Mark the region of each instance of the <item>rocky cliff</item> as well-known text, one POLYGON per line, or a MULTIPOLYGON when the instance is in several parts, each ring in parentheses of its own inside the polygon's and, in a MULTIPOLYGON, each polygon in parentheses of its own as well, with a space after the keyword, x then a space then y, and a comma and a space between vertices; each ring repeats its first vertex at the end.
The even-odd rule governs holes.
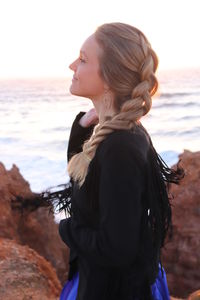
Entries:
MULTIPOLYGON (((34 250, 32 257, 37 254, 41 257, 38 261, 38 265, 45 260, 49 263, 48 272, 46 272, 46 280, 51 282, 51 278, 48 278, 48 273, 52 267, 52 272, 57 280, 52 281, 52 285, 55 285, 55 290, 61 290, 61 287, 67 279, 68 265, 68 257, 69 251, 65 244, 61 240, 58 233, 58 225, 55 223, 53 214, 49 214, 49 208, 41 207, 33 211, 24 209, 23 214, 17 209, 13 209, 11 203, 12 201, 16 201, 17 198, 23 199, 24 198, 31 198, 33 195, 28 184, 21 175, 18 168, 14 165, 11 170, 7 171, 4 166, 0 162, 0 232, 1 242, 0 247, 4 246, 4 253, 6 253, 6 248, 8 245, 8 253, 10 247, 18 249, 29 249, 26 251, 34 250), (19 248, 23 245, 30 247, 28 248, 19 248), (8 239, 12 240, 12 245, 8 243, 8 239)), ((10 265, 10 271, 7 266, 6 268, 7 273, 12 273, 15 266, 17 266, 17 261, 18 257, 16 255, 16 262, 13 267, 10 265)), ((4 266, 4 260, 1 256, 1 266, 4 266)), ((26 268, 29 268, 28 263, 26 268)), ((18 272, 17 267, 15 272, 18 272)), ((0 296, 0 299, 5 299, 0 296)), ((23 299, 21 298, 13 298, 16 299, 23 299)), ((46 299, 45 297, 40 299, 46 299)))
POLYGON ((180 155, 181 163, 185 171, 185 177, 179 186, 172 185, 170 191, 175 198, 172 200, 173 222, 174 227, 173 232, 173 237, 171 241, 167 243, 164 251, 163 252, 163 261, 167 274, 168 283, 171 294, 181 297, 187 297, 189 293, 200 288, 200 152, 193 153, 189 151, 184 151, 184 153, 180 155))
POLYGON ((35 251, 27 246, 23 246, 19 244, 15 241, 10 239, 0 238, 0 299, 5 300, 14 300, 12 299, 20 300, 24 299, 43 300, 54 300, 59 299, 59 295, 61 290, 61 285, 59 281, 55 271, 50 263, 35 251))

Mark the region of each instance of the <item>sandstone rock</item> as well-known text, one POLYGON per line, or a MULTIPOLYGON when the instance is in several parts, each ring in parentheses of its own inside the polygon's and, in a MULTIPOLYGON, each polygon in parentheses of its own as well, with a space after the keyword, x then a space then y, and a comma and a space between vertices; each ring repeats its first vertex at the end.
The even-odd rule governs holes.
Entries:
POLYGON ((188 297, 183 299, 184 298, 176 298, 171 296, 170 299, 171 300, 200 300, 200 290, 196 291, 189 295, 188 297))
POLYGON ((23 246, 18 244, 13 240, 0 238, 0 299, 5 300, 20 300, 24 299, 41 300, 54 300, 58 299, 61 291, 61 286, 55 271, 49 262, 48 262, 36 252, 27 246, 23 246))
POLYGON ((186 297, 195 290, 199 289, 200 285, 200 152, 193 153, 189 151, 185 151, 180 157, 182 161, 182 165, 186 174, 179 187, 174 184, 171 188, 171 192, 175 198, 172 201, 173 218, 174 232, 172 241, 166 244, 165 250, 163 252, 163 264, 166 270, 169 289, 171 294, 177 297, 186 297))
POLYGON ((15 198, 18 193, 27 196, 27 197, 31 195, 31 193, 28 182, 25 181, 19 172, 18 168, 14 164, 10 171, 6 170, 2 163, 0 163, 0 236, 8 238, 15 238, 17 241, 19 238, 17 232, 16 223, 18 216, 13 213, 10 203, 15 198))
POLYGON ((66 245, 62 241, 58 233, 58 224, 55 223, 53 214, 49 214, 49 208, 41 207, 32 212, 28 211, 24 211, 23 216, 19 210, 13 210, 11 207, 11 200, 15 200, 18 196, 24 198, 33 196, 28 182, 24 180, 17 167, 14 164, 11 170, 7 171, 4 166, 0 162, 0 237, 13 239, 20 244, 27 245, 49 261, 55 269, 62 284, 67 280, 68 260, 69 251, 66 245))
POLYGON ((200 300, 200 290, 197 291, 193 293, 189 296, 188 300, 200 300))

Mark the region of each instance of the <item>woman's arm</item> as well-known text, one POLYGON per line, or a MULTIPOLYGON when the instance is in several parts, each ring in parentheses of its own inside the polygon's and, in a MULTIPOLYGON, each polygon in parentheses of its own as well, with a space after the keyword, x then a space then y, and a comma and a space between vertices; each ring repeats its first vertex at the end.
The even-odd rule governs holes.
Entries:
POLYGON ((137 155, 136 151, 136 147, 134 151, 134 146, 128 144, 128 140, 123 139, 123 135, 113 135, 109 143, 104 144, 104 149, 99 158, 101 169, 100 175, 99 190, 100 223, 99 230, 95 230, 88 227, 77 226, 73 217, 67 219, 61 220, 59 227, 60 234, 63 240, 68 246, 76 249, 78 255, 82 255, 90 261, 95 264, 103 266, 127 266, 135 259, 138 251, 141 216, 142 211, 141 206, 141 201, 144 182, 144 175, 142 170, 136 159, 137 155))
MULTIPOLYGON (((82 151, 82 145, 84 144, 85 140, 89 138, 91 135, 94 128, 95 124, 90 124, 96 121, 95 115, 93 109, 88 112, 80 112, 76 117, 72 125, 68 144, 67 156, 68 162, 73 155, 82 151), (85 118, 82 117, 85 116, 85 118)), ((68 279, 71 280, 75 271, 77 270, 76 260, 78 256, 75 248, 71 246, 70 249, 70 254, 69 258, 70 270, 69 269, 68 279)))
POLYGON ((67 156, 68 162, 73 155, 82 151, 82 146, 86 140, 90 137, 94 128, 95 124, 93 124, 87 127, 83 127, 79 122, 80 120, 86 113, 81 111, 76 117, 72 125, 70 135, 68 145, 67 156))

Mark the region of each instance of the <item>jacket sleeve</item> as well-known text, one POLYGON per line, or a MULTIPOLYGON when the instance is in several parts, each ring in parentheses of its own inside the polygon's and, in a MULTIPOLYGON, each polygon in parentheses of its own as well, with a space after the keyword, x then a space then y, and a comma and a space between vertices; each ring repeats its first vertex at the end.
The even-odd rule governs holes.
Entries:
MULTIPOLYGON (((67 160, 69 161, 70 159, 73 155, 82 151, 82 145, 84 144, 85 140, 89 138, 92 133, 93 129, 95 125, 92 125, 88 127, 82 127, 79 123, 80 118, 86 113, 81 111, 76 117, 72 125, 70 134, 69 138, 67 154, 67 160)), ((69 261, 70 267, 68 277, 69 280, 71 280, 77 268, 76 261, 78 255, 75 247, 70 246, 70 252, 69 261)), ((71 178, 71 182, 73 183, 73 181, 71 178)))
POLYGON ((101 266, 126 266, 133 262, 138 251, 142 205, 141 201, 143 188, 144 174, 140 166, 137 162, 137 154, 133 152, 133 147, 130 147, 119 138, 115 139, 111 139, 111 142, 104 146, 104 150, 99 160, 101 171, 99 186, 100 225, 98 231, 88 227, 78 226, 74 218, 72 217, 68 219, 61 220, 59 227, 60 234, 64 242, 70 247, 74 247, 79 255, 83 255, 88 261, 101 266))
POLYGON ((76 117, 72 125, 70 134, 69 138, 67 155, 68 162, 73 155, 82 151, 82 146, 86 140, 90 137, 95 126, 96 125, 92 125, 88 127, 82 127, 79 123, 79 121, 81 118, 85 113, 86 112, 80 112, 76 117))

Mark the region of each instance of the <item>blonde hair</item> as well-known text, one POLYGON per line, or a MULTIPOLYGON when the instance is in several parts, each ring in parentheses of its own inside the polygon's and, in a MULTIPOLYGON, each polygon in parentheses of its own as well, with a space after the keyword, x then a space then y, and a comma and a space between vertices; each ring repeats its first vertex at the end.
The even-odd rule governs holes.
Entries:
POLYGON ((83 151, 73 156, 69 162, 68 167, 68 173, 80 186, 84 183, 88 170, 89 163, 94 157, 97 147, 106 137, 109 134, 115 130, 122 129, 126 130, 134 127, 141 117, 148 113, 152 105, 152 97, 158 89, 158 82, 155 74, 158 64, 158 59, 149 42, 142 32, 136 28, 130 25, 122 23, 108 23, 100 26, 95 32, 95 38, 101 49, 103 50, 99 57, 100 75, 107 84, 115 96, 114 102, 114 106, 116 113, 112 118, 108 119, 104 122, 95 126, 92 136, 83 144, 83 151))

